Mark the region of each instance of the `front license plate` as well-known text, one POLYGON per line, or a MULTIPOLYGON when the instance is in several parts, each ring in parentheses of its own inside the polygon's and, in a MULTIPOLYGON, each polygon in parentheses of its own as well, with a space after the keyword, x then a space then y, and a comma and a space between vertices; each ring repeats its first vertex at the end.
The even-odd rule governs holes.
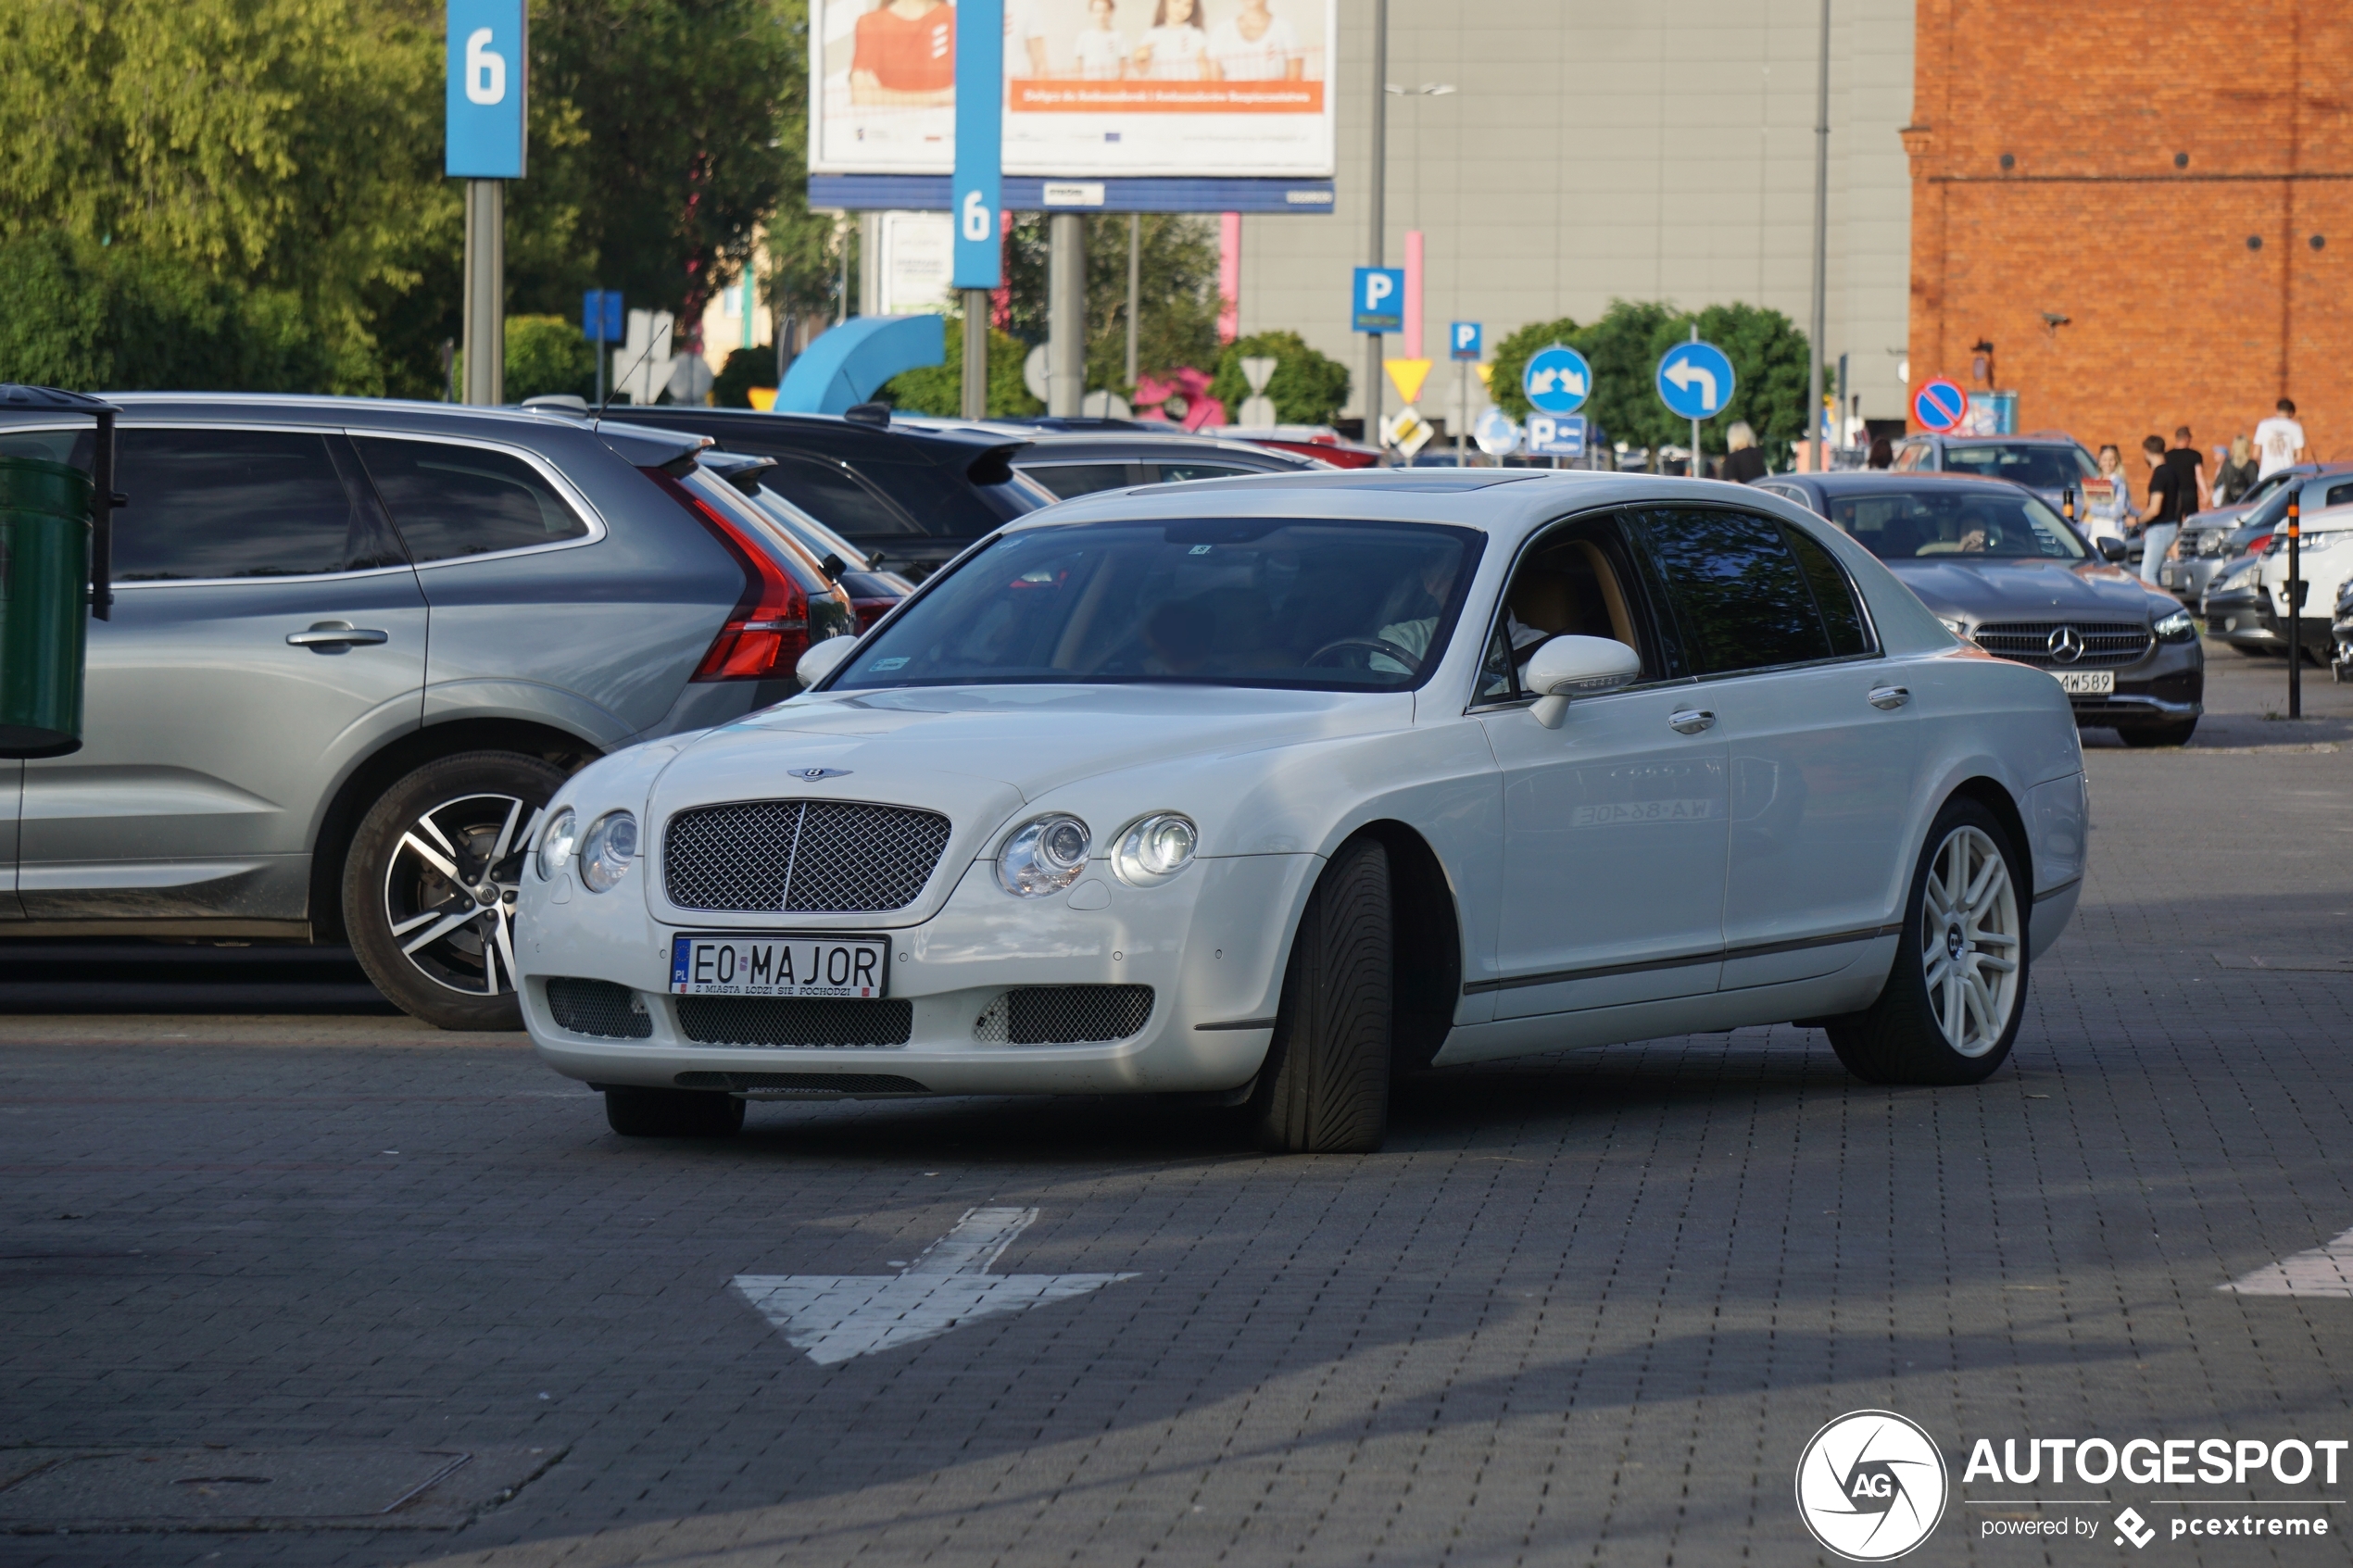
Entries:
POLYGON ((670 990, 673 994, 756 997, 881 997, 886 994, 888 949, 886 938, 723 934, 674 936, 670 990))
POLYGON ((2053 671, 2054 675, 2066 692, 2074 695, 2109 695, 2115 691, 2115 676, 2113 671, 2053 671))

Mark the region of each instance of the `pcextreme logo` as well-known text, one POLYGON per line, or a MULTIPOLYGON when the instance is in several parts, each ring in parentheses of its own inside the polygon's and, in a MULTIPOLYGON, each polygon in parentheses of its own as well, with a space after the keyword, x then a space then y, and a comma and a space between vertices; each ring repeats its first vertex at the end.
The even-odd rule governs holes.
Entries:
POLYGON ((1919 1424, 1893 1411, 1868 1410, 1850 1412, 1825 1424, 1808 1442, 1796 1467, 1795 1494, 1801 1518, 1816 1539, 1831 1552, 1853 1562, 1880 1562, 1901 1557, 1928 1538, 1944 1512, 1949 1492, 1949 1475, 1938 1447, 1919 1424))

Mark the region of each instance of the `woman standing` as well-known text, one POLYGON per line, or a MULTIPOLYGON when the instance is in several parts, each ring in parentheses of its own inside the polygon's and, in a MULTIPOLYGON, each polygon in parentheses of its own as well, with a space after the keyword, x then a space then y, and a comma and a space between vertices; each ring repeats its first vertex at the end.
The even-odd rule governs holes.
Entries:
POLYGON ((2213 487, 2212 499, 2216 506, 2229 505, 2244 495, 2258 483, 2259 466, 2250 440, 2244 433, 2235 436, 2230 445, 2228 458, 2220 466, 2213 487))
POLYGON ((1161 81, 1203 81, 1211 69, 1207 57, 1207 40, 1197 0, 1158 0, 1152 26, 1147 31, 1133 57, 1137 76, 1161 81))
POLYGON ((2085 487, 2084 524, 2092 538, 2111 537, 2123 542, 2138 521, 2131 497, 2131 487, 2122 471, 2120 448, 2111 443, 2101 447, 2098 456, 2099 473, 2106 485, 2104 492, 2088 483, 2085 487))

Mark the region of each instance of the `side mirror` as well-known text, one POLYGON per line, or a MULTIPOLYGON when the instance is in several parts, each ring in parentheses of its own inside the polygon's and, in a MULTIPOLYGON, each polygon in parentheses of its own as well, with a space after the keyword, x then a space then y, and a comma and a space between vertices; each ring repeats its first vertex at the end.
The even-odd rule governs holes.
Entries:
POLYGON ((796 675, 804 689, 812 687, 838 668, 857 644, 858 637, 845 634, 820 641, 805 650, 796 664, 796 675))
POLYGON ((1557 729, 1563 723, 1571 697, 1600 695, 1629 685, 1640 677, 1640 656, 1632 647, 1612 639, 1563 633, 1543 643, 1530 658, 1525 678, 1526 686, 1540 695, 1531 711, 1537 721, 1547 729, 1557 729))
POLYGON ((2103 535, 2096 538, 2095 542, 2099 553, 2108 562, 2116 563, 2124 560, 2128 552, 2125 541, 2110 535, 2103 535))

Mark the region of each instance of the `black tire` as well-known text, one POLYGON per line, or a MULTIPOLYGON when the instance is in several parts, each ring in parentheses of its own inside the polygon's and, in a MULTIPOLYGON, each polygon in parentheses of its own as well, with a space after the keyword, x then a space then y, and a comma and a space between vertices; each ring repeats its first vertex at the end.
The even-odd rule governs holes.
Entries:
POLYGON ((539 813, 566 776, 562 770, 533 757, 503 751, 476 751, 444 758, 410 771, 384 793, 362 819, 346 858, 342 886, 343 917, 349 942, 371 981, 403 1011, 445 1029, 512 1031, 523 1026, 514 987, 511 912, 524 850, 539 813), (403 947, 441 931, 411 954, 403 947), (438 868, 445 864, 460 873, 454 880, 438 868), (442 929, 471 909, 472 918, 442 929))
POLYGON ((2187 745, 2197 727, 2198 720, 2194 719, 2181 722, 2159 726, 2121 727, 2118 732, 2120 737, 2128 746, 2149 747, 2187 745))
POLYGON ((1393 932, 1389 859, 1384 846, 1370 838, 1345 844, 1321 875, 1302 914, 1285 975, 1273 1042, 1253 1086, 1249 1109, 1258 1148, 1274 1152, 1364 1153, 1378 1151, 1385 1135, 1391 1047, 1393 932))
MULTIPOLYGON (((1991 810, 1974 800, 1957 797, 1946 803, 1932 823, 1910 884, 1897 953, 1878 1002, 1863 1012, 1823 1021, 1832 1045, 1848 1072, 1871 1084, 1950 1085, 1980 1083, 2003 1065, 2013 1047, 2026 1001, 2032 893, 2011 835, 1991 810), (1936 941, 1950 964, 1973 957, 1981 961, 1965 969, 1960 992, 1948 986, 1942 997, 1931 997, 1930 980, 1936 956, 1929 952, 1931 874, 1941 885, 1949 879, 1951 847, 1957 835, 1978 834, 1968 847, 1980 857, 1987 842, 1999 856, 2009 897, 2007 933, 1978 929, 1974 917, 1937 922, 1945 935, 1936 941), (1998 963, 2004 938, 2014 956, 2013 984, 2007 992, 2007 1014, 1996 1035, 1969 1023, 1966 987, 1987 972, 1986 960, 1998 963), (1971 1049, 1957 1048, 1939 1017, 1940 1008, 1961 1014, 1965 1042, 1971 1049)), ((1988 880, 1978 899, 1990 917, 2001 914, 2000 889, 1988 880)), ((1998 976, 1993 986, 1997 1010, 2004 994, 1998 976)))
POLYGON ((635 1137, 724 1138, 737 1135, 746 1116, 744 1101, 725 1092, 614 1085, 603 1089, 608 1122, 613 1133, 635 1137))

